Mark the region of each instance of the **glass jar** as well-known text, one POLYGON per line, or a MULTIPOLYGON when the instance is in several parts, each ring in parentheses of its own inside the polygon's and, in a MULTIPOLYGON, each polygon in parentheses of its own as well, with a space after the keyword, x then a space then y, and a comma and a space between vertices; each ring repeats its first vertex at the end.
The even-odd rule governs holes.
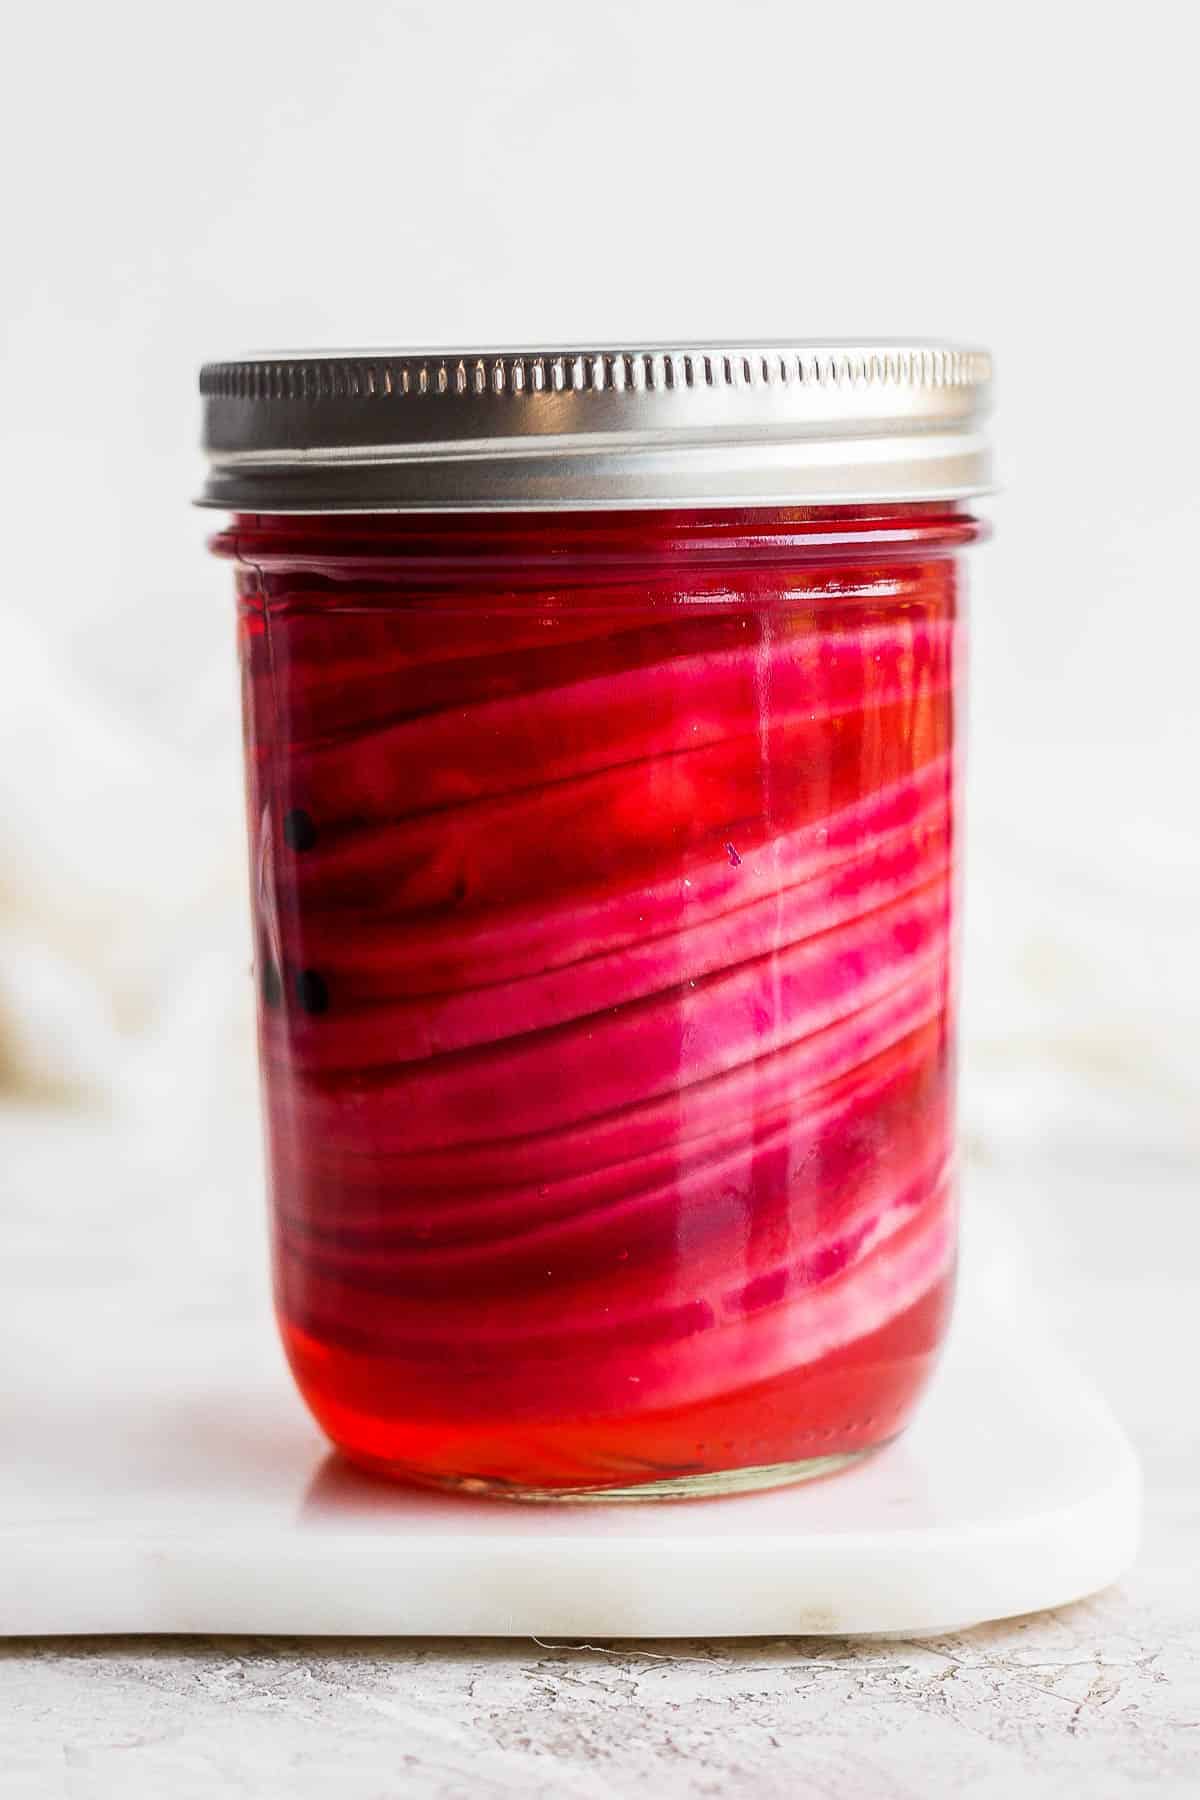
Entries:
POLYGON ((206 369, 210 502, 235 513, 214 544, 236 564, 262 1063, 277 1303, 286 1350, 302 1394, 331 1439, 352 1459, 411 1481, 518 1499, 673 1497, 727 1492, 830 1472, 897 1436, 926 1384, 949 1320, 955 1255, 954 1028, 964 550, 980 529, 963 502, 988 484, 979 429, 989 375, 981 354, 917 346, 686 350, 275 359, 206 369))

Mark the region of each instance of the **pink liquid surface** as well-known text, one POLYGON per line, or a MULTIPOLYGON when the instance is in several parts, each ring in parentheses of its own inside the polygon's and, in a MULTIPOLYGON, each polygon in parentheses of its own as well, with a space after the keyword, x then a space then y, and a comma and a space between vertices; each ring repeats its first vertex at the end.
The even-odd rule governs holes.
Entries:
POLYGON ((538 1490, 620 1486, 846 1454, 894 1437, 924 1386, 948 1319, 954 1257, 953 931, 956 879, 957 551, 974 526, 954 510, 911 507, 868 512, 238 521, 218 544, 238 561, 261 1036, 279 1314, 294 1373, 319 1422, 353 1457, 419 1480, 538 1490))

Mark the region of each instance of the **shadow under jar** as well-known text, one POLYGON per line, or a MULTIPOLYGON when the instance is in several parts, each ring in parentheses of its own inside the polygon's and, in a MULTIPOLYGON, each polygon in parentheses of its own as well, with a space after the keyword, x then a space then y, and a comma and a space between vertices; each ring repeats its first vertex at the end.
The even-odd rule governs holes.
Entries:
POLYGON ((351 1459, 408 1480, 520 1500, 714 1495, 828 1472, 896 1437, 928 1380, 948 1321, 955 1259, 954 1030, 963 551, 980 531, 964 500, 987 487, 985 356, 941 347, 882 345, 266 359, 205 369, 210 502, 235 514, 214 544, 236 563, 262 1062, 278 1314, 293 1373, 318 1422, 351 1459))

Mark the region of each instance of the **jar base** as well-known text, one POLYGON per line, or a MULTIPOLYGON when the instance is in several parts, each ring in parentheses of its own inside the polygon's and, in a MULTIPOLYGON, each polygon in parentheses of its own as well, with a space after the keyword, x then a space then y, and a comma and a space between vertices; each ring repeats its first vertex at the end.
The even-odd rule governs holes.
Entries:
POLYGON ((787 1462, 673 1476, 631 1484, 549 1487, 527 1486, 492 1477, 464 1476, 438 1478, 403 1467, 356 1456, 348 1458, 372 1474, 452 1494, 499 1501, 545 1505, 660 1502, 717 1498, 793 1485, 840 1472, 886 1447, 881 1444, 847 1452, 787 1462))

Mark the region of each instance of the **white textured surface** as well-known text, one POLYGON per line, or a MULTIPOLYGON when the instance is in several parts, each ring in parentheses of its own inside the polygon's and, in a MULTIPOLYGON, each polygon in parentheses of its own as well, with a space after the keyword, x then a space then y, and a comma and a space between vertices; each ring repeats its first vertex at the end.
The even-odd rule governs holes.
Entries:
POLYGON ((1197 1675, 1176 1652, 1147 1650, 1109 1602, 1070 1615, 940 1642, 836 1644, 823 1640, 665 1644, 586 1650, 487 1641, 417 1642, 176 1641, 155 1647, 124 1641, 46 1646, 0 1660, 7 1740, 1 1755, 12 1793, 85 1800, 287 1796, 297 1800, 611 1800, 653 1795, 655 1800, 930 1800, 1122 1800, 1142 1794, 1185 1800, 1196 1792, 1197 1675))
POLYGON ((412 1632, 605 1636, 928 1631, 1012 1615, 1090 1594, 1124 1572, 1136 1550, 1139 1475, 1126 1441, 1080 1376, 968 1279, 953 1341, 917 1422, 902 1440, 833 1479, 703 1504, 532 1508, 410 1492, 356 1474, 331 1455, 290 1387, 266 1311, 213 1319, 212 1295, 182 1272, 173 1292, 139 1281, 114 1305, 67 1271, 44 1287, 25 1281, 0 1286, 0 1365, 28 1368, 26 1380, 0 1400, 0 1633, 150 1631, 412 1632), (58 1356, 63 1317, 90 1348, 86 1367, 58 1356))

